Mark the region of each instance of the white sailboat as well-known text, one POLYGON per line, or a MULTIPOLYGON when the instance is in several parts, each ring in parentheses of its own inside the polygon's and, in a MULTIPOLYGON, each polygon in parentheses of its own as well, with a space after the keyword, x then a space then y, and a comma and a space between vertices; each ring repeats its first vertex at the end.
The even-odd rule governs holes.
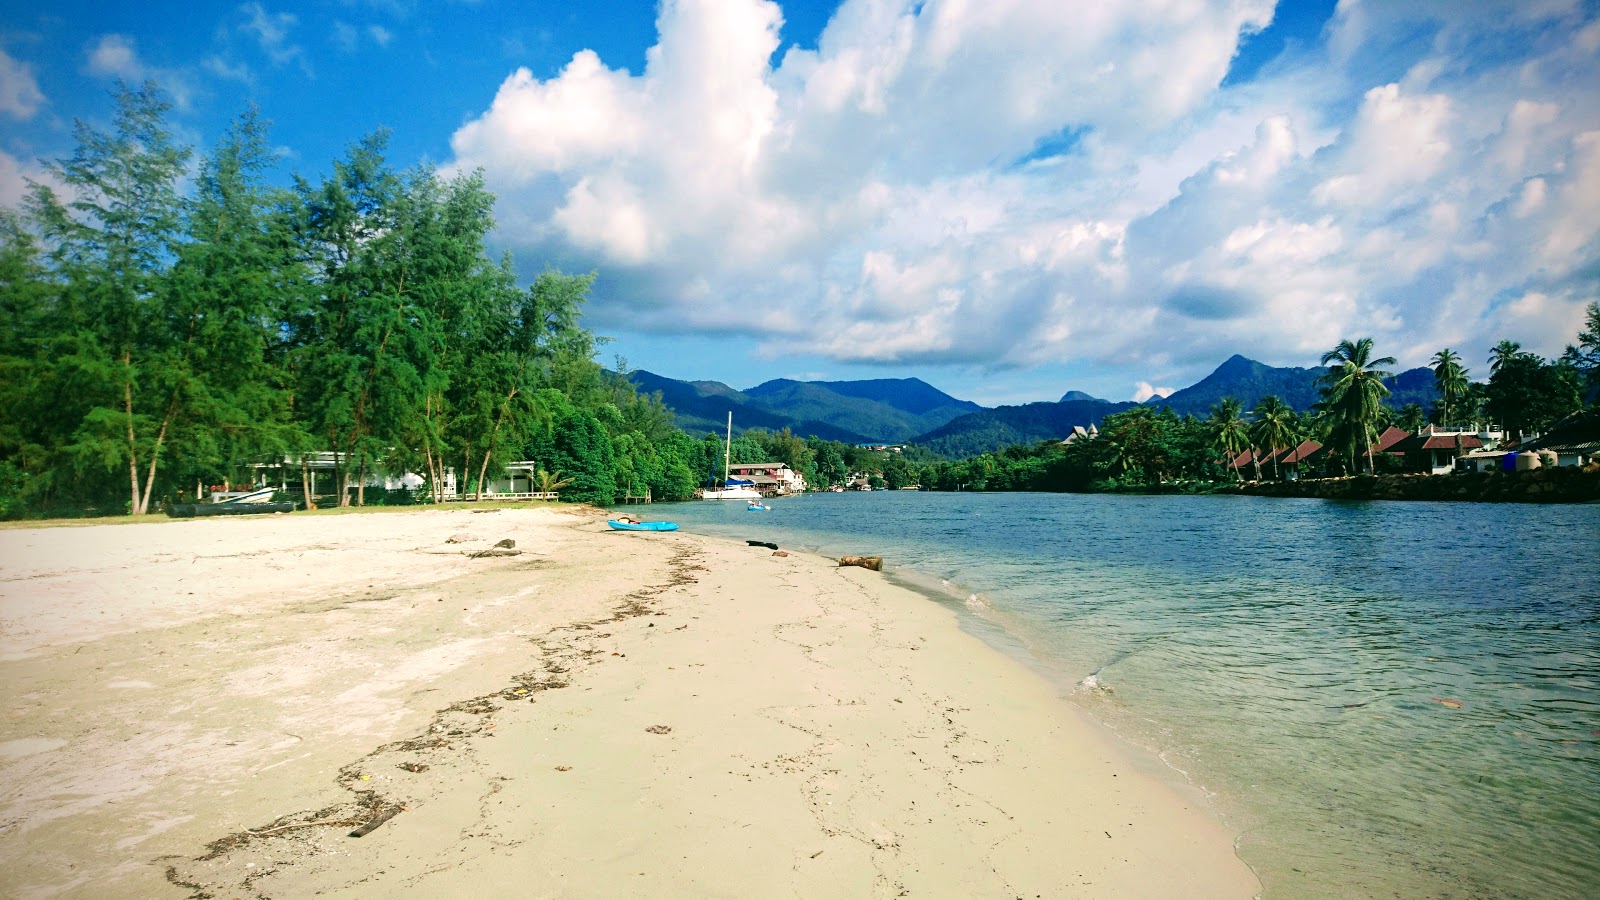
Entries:
POLYGON ((699 493, 702 500, 760 500, 762 495, 755 488, 753 482, 728 477, 731 460, 731 421, 732 415, 730 410, 728 417, 727 435, 725 445, 724 486, 720 489, 714 489, 708 486, 699 493))

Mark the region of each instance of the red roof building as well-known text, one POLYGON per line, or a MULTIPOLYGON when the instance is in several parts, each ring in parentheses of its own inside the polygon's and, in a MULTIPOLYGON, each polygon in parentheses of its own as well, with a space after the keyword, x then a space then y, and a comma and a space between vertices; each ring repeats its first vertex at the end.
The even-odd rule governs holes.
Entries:
POLYGON ((1412 468, 1434 474, 1448 474, 1455 469, 1457 458, 1460 454, 1483 448, 1484 442, 1475 435, 1469 434, 1454 435, 1425 433, 1409 436, 1393 445, 1389 452, 1403 454, 1412 468))

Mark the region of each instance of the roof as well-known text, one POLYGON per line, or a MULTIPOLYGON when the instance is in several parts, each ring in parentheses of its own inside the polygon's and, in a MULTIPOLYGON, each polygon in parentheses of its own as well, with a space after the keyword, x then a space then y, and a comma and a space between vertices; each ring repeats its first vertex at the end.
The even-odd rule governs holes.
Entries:
POLYGON ((1518 449, 1544 449, 1589 452, 1600 450, 1600 411, 1590 410, 1571 415, 1555 423, 1540 438, 1529 440, 1526 446, 1518 449))
POLYGON ((1398 452, 1391 449, 1399 442, 1411 436, 1409 432, 1396 426, 1391 425, 1378 435, 1373 444, 1372 449, 1374 453, 1398 452))
POLYGON ((1255 451, 1251 448, 1246 448, 1232 458, 1228 465, 1233 468, 1238 468, 1251 465, 1255 457, 1255 451))
POLYGON ((1418 434, 1408 436, 1392 448, 1394 452, 1408 453, 1422 451, 1445 450, 1455 450, 1459 447, 1462 451, 1481 449, 1484 445, 1483 441, 1475 435, 1418 434))
POLYGON ((732 464, 729 466, 730 470, 757 469, 768 469, 787 468, 786 463, 776 462, 764 462, 760 463, 754 463, 732 464))
POLYGON ((1302 462, 1323 446, 1317 442, 1307 439, 1278 458, 1279 464, 1288 464, 1302 462))

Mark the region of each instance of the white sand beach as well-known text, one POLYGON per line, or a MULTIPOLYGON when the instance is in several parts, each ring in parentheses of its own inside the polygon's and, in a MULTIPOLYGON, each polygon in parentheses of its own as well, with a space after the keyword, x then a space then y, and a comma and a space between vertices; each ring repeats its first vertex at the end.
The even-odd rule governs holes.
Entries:
POLYGON ((610 533, 595 509, 397 510, 0 530, 0 894, 9 897, 374 896, 664 897, 1250 897, 1261 890, 1225 828, 1184 794, 1144 772, 1035 674, 962 631, 950 611, 867 570, 689 534, 610 533), (469 557, 508 537, 523 555, 469 557), (384 813, 393 816, 361 838, 350 831, 384 813))

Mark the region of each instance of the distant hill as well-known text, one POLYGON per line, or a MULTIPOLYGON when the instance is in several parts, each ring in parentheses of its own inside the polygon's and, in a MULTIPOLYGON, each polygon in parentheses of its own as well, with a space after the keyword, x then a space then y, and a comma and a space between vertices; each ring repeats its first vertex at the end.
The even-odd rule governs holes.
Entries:
POLYGON ((692 435, 700 436, 707 432, 722 433, 726 427, 728 412, 733 412, 734 431, 742 432, 751 428, 762 428, 775 431, 788 427, 797 435, 854 443, 864 442, 872 438, 828 422, 794 417, 770 410, 753 398, 722 383, 711 381, 685 382, 637 369, 628 376, 641 391, 647 393, 660 392, 664 403, 673 410, 677 426, 692 435))
POLYGON ((1321 368, 1272 367, 1236 354, 1228 359, 1210 374, 1193 385, 1176 391, 1164 398, 1154 397, 1144 402, 1154 408, 1169 407, 1179 415, 1192 414, 1202 418, 1208 415, 1211 406, 1228 396, 1240 400, 1246 410, 1252 409, 1264 396, 1275 395, 1295 409, 1304 411, 1320 399, 1315 380, 1326 370, 1321 368))
POLYGON ((1401 372, 1384 382, 1392 393, 1384 402, 1396 410, 1408 403, 1418 403, 1425 411, 1430 410, 1438 401, 1438 392, 1434 375, 1431 369, 1421 367, 1401 372))
MULTIPOLYGON (((1297 411, 1306 411, 1321 398, 1316 380, 1327 371, 1326 367, 1297 368, 1291 367, 1272 367, 1236 354, 1196 384, 1177 391, 1165 398, 1153 397, 1145 403, 1154 408, 1169 407, 1176 413, 1206 417, 1212 406, 1228 396, 1238 399, 1248 413, 1264 396, 1275 395, 1297 411)), ((1384 382, 1392 392, 1385 402, 1396 410, 1407 403, 1416 402, 1429 409, 1437 397, 1431 370, 1423 368, 1404 371, 1384 382)))
MULTIPOLYGON (((735 430, 790 428, 796 435, 849 442, 914 442, 946 456, 965 457, 1011 445, 1064 437, 1075 426, 1099 425, 1106 415, 1135 407, 1133 402, 1111 402, 1076 390, 1065 393, 1059 403, 1041 402, 990 409, 952 397, 916 378, 805 382, 778 378, 742 392, 716 381, 685 382, 638 370, 630 376, 643 392, 661 391, 664 402, 673 409, 678 426, 692 434, 721 433, 732 410, 735 430)), ((1306 411, 1320 398, 1316 381, 1326 368, 1272 367, 1236 354, 1203 379, 1164 398, 1152 397, 1144 405, 1205 418, 1214 404, 1229 396, 1239 399, 1247 412, 1268 394, 1275 394, 1297 410, 1306 411)), ((1395 410, 1412 401, 1430 409, 1436 398, 1432 372, 1424 367, 1402 372, 1385 382, 1392 392, 1386 402, 1395 410)))
POLYGON ((796 420, 821 421, 877 441, 900 442, 940 426, 959 416, 984 409, 977 404, 955 399, 916 378, 839 382, 803 382, 786 379, 773 380, 747 390, 744 395, 770 412, 796 420))
POLYGON ((965 415, 916 438, 912 441, 942 455, 958 458, 970 456, 1016 444, 1063 438, 1075 426, 1098 425, 1106 415, 1132 408, 1137 405, 1131 402, 1116 403, 1092 398, 1062 402, 1040 402, 1016 406, 1004 406, 965 415))

